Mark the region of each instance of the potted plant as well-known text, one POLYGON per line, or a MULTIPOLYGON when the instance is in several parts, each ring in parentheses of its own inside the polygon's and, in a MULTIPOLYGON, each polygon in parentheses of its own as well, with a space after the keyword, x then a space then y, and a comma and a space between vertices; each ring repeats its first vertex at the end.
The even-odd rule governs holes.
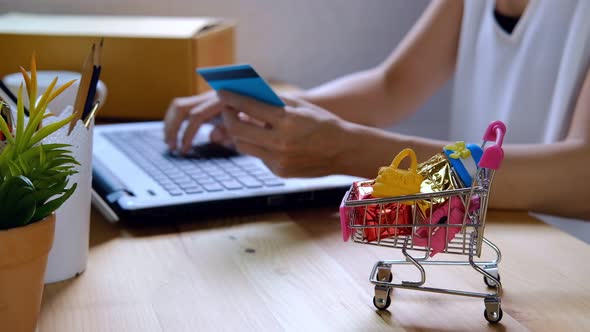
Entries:
POLYGON ((29 99, 29 111, 28 122, 25 115, 22 84, 18 92, 17 100, 16 121, 11 121, 12 111, 4 109, 0 121, 1 138, 5 141, 0 150, 0 329, 7 331, 34 331, 39 313, 43 289, 43 280, 48 254, 53 242, 55 219, 54 211, 72 195, 76 188, 76 184, 68 186, 69 177, 76 172, 74 168, 77 164, 66 144, 43 144, 43 139, 50 135, 71 121, 72 116, 46 126, 42 126, 43 119, 53 115, 46 112, 48 103, 71 85, 74 80, 56 88, 57 77, 41 96, 37 97, 36 64, 33 56, 30 75, 21 67, 29 99))

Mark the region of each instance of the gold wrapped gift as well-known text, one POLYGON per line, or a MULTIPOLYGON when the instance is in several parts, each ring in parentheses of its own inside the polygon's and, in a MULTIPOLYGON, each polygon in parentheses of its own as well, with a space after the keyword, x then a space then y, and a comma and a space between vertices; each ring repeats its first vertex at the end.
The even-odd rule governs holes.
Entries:
MULTIPOLYGON (((422 193, 430 193, 459 188, 452 174, 451 166, 444 153, 438 153, 425 162, 418 164, 417 168, 417 172, 424 177, 424 179, 421 184, 420 191, 422 193)), ((446 202, 447 197, 442 197, 429 200, 421 200, 416 202, 416 203, 424 217, 429 217, 429 211, 432 205, 446 202)))

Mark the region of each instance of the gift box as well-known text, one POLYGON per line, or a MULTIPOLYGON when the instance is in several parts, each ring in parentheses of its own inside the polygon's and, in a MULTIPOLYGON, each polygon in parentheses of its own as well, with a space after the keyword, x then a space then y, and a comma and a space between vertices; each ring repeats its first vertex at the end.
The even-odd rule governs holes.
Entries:
POLYGON ((464 186, 468 187, 472 186, 472 179, 476 176, 478 169, 478 164, 483 154, 483 150, 480 146, 473 144, 466 144, 462 140, 444 147, 444 152, 448 159, 455 173, 461 181, 464 186))
MULTIPOLYGON (((453 174, 451 165, 444 153, 438 153, 426 161, 418 164, 417 171, 424 179, 421 184, 420 189, 420 193, 431 193, 461 188, 453 174)), ((441 197, 428 200, 420 200, 415 203, 422 217, 429 216, 431 208, 435 209, 442 204, 444 204, 448 197, 441 197)))
MULTIPOLYGON (((347 212, 353 214, 354 225, 365 226, 369 226, 363 229, 363 239, 370 242, 393 237, 397 235, 409 235, 412 231, 412 206, 400 203, 387 203, 383 204, 372 204, 351 208, 347 212), (383 225, 396 225, 392 227, 383 227, 383 225)), ((372 196, 373 188, 373 180, 368 181, 360 181, 353 184, 352 190, 350 198, 354 200, 365 200, 375 198, 372 196)))
MULTIPOLYGON (((470 214, 480 208, 480 198, 477 196, 473 196, 467 206, 459 196, 453 196, 443 204, 437 206, 434 210, 431 215, 423 218, 417 223, 425 225, 428 224, 434 225, 438 224, 459 225, 455 227, 441 227, 423 226, 417 228, 413 240, 413 244, 418 246, 430 248, 430 258, 438 253, 442 252, 455 235, 461 231, 463 222, 465 217, 465 211, 468 210, 470 214)), ((470 224, 470 218, 465 219, 466 224, 470 224)))

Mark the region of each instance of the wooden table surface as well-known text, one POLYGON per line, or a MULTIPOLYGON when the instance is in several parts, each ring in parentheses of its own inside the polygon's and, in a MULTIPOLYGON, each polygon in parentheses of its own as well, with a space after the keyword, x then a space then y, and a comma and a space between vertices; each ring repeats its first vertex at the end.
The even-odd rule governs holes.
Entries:
MULTIPOLYGON (((367 278, 375 261, 402 257, 398 250, 342 242, 338 217, 332 209, 314 209, 297 212, 265 214, 231 219, 207 220, 139 228, 107 223, 96 211, 92 211, 91 247, 86 273, 74 279, 46 286, 38 330, 42 332, 55 331, 311 331, 415 331, 444 330, 449 331, 502 330, 567 331, 590 331, 590 246, 523 213, 490 211, 485 236, 498 245, 504 254, 500 269, 504 291, 502 298, 503 319, 499 325, 488 325, 483 316, 484 306, 482 299, 395 289, 389 311, 378 312, 372 304, 373 289, 367 278)), ((427 281, 430 285, 485 292, 482 276, 469 267, 426 267, 427 281)), ((408 266, 394 266, 394 275, 416 280, 418 274, 408 266)))

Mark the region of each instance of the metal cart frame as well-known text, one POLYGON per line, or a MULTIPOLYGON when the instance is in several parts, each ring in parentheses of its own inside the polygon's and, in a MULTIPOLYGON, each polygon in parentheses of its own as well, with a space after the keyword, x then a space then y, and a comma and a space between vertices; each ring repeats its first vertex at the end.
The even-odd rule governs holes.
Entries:
MULTIPOLYGON (((373 304, 380 310, 386 310, 391 303, 391 290, 397 288, 470 297, 483 298, 485 307, 484 316, 490 323, 498 323, 502 318, 501 300, 502 288, 498 267, 501 260, 501 250, 484 236, 485 223, 491 185, 496 171, 499 167, 503 158, 502 143, 506 128, 502 122, 497 121, 491 123, 484 136, 482 147, 484 153, 478 165, 479 167, 471 187, 437 192, 394 197, 366 199, 360 200, 353 198, 353 186, 344 196, 341 207, 345 208, 349 237, 356 243, 401 249, 405 259, 379 261, 374 265, 368 280, 374 285, 375 293, 373 304), (451 289, 427 287, 424 265, 470 266, 482 275, 486 286, 496 289, 493 293, 473 292, 451 289), (433 208, 437 203, 460 199, 464 213, 460 223, 447 220, 442 223, 433 222, 433 208), (402 281, 398 283, 392 282, 391 266, 400 264, 413 265, 420 273, 421 277, 419 281, 402 281), (438 248, 441 253, 467 256, 468 259, 446 260, 429 260, 429 255, 433 249, 433 233, 444 232, 445 238, 444 248, 438 248), (392 204, 412 206, 411 224, 403 224, 399 222, 399 207, 393 212, 386 208, 392 204), (488 261, 475 261, 481 256, 483 244, 491 248, 495 254, 495 259, 488 261), (367 213, 369 206, 379 213, 377 222, 367 223, 367 213), (425 217, 419 213, 418 202, 430 206, 429 215, 425 217), (419 229, 427 234, 426 244, 417 244, 417 234, 419 229), (385 229, 401 230, 405 228, 405 232, 397 232, 392 236, 381 237, 385 229), (365 231, 377 231, 377 239, 367 239, 365 231), (407 251, 424 252, 424 256, 415 257, 407 251), (450 227, 455 227, 456 235, 449 236, 450 227), (488 141, 495 141, 495 145, 485 148, 488 141), (386 216, 386 211, 393 215, 386 216), (475 207, 474 201, 479 203, 475 207)), ((447 204, 448 208, 447 216, 451 217, 451 204, 447 204)), ((460 181, 454 176, 455 181, 460 181)))

